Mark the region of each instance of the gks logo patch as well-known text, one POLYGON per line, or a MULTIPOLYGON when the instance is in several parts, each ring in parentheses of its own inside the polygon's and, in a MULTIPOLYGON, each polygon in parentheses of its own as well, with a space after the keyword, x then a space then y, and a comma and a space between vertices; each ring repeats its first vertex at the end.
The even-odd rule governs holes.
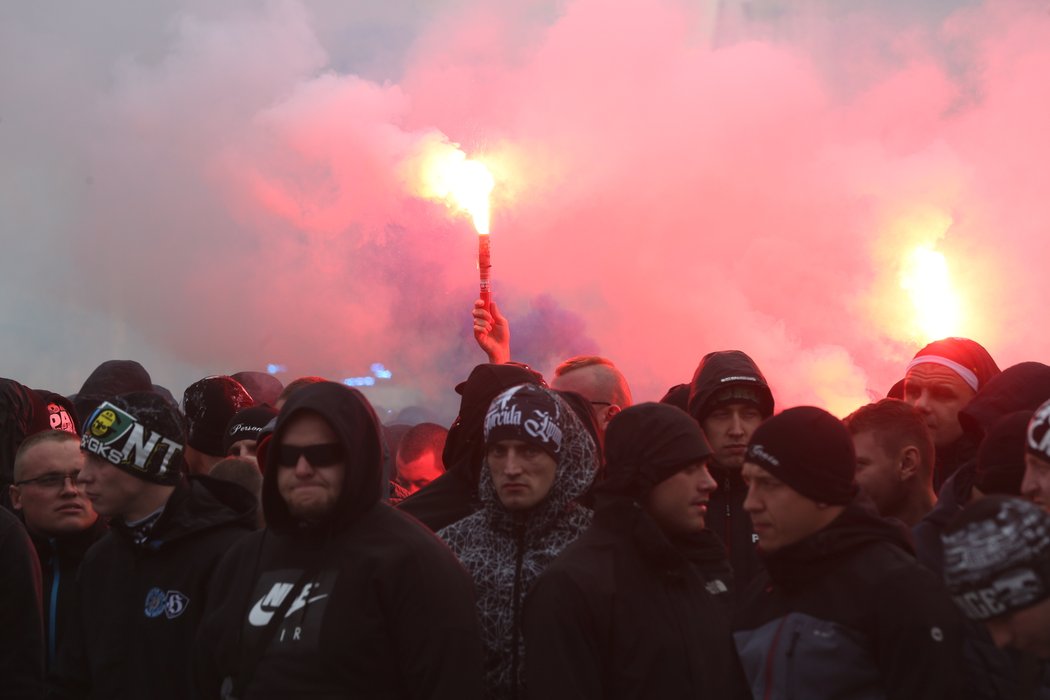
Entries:
POLYGON ((164 591, 159 588, 153 588, 146 594, 144 614, 150 618, 156 618, 163 615, 170 619, 178 618, 186 609, 190 601, 186 595, 177 591, 164 591))

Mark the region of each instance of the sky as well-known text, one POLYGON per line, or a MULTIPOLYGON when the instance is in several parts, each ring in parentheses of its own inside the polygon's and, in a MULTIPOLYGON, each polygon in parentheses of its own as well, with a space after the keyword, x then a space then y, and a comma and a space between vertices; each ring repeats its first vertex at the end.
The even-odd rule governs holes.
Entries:
POLYGON ((1 375, 68 394, 106 359, 136 359, 177 395, 198 377, 280 365, 280 376, 373 377, 368 395, 389 412, 416 403, 447 419, 457 403, 452 387, 484 358, 472 339, 470 311, 477 294, 476 236, 468 216, 424 195, 420 163, 429 155, 459 150, 492 170, 493 281, 496 299, 511 323, 513 357, 546 372, 571 354, 601 354, 624 370, 637 400, 657 400, 669 386, 689 380, 701 356, 712 350, 743 349, 764 369, 780 407, 814 403, 841 416, 886 392, 925 341, 960 334, 982 342, 1002 366, 1045 358, 1050 334, 1039 320, 1048 291, 1047 114, 1050 97, 1050 5, 1033 0, 908 2, 609 0, 474 2, 107 0, 89 4, 43 1, 0 4, 0 231, 7 250, 0 263, 1 375), (377 362, 392 376, 375 379, 377 362))

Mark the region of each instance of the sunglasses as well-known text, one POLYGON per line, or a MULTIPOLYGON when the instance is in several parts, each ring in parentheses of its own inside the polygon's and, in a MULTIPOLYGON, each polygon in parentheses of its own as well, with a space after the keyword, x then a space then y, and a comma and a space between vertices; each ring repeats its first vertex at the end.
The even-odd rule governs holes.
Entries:
POLYGON ((343 460, 344 454, 342 445, 337 443, 329 443, 306 446, 280 445, 277 449, 276 455, 277 465, 285 467, 293 467, 298 463, 300 456, 304 457, 309 464, 314 467, 330 466, 338 463, 343 460))

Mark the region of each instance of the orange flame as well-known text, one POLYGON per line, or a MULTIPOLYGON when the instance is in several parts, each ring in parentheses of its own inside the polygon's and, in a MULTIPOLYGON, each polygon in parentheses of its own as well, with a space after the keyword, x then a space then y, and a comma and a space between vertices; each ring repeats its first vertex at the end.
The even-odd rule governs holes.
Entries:
POLYGON ((478 234, 488 234, 490 230, 490 208, 489 197, 494 187, 495 181, 487 166, 478 160, 468 159, 464 152, 448 144, 442 144, 443 148, 435 149, 424 155, 422 162, 422 193, 424 197, 444 201, 449 207, 465 212, 471 216, 478 234))

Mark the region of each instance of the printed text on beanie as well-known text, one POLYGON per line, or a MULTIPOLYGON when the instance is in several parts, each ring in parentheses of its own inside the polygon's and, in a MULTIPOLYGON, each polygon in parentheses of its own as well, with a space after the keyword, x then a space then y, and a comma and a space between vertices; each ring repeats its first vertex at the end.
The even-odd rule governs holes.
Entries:
POLYGON ((1027 452, 1050 462, 1050 401, 1047 401, 1038 408, 1028 424, 1026 444, 1027 452))
POLYGON ((534 445, 555 456, 559 454, 563 435, 559 426, 561 408, 557 400, 540 387, 528 384, 514 387, 503 392, 493 400, 485 417, 484 428, 486 445, 505 440, 518 440, 534 445))
POLYGON ((177 435, 165 436, 155 429, 142 423, 132 414, 109 402, 103 402, 87 421, 81 441, 81 447, 84 451, 97 456, 109 463, 143 479, 163 483, 177 481, 181 474, 183 445, 177 435))

